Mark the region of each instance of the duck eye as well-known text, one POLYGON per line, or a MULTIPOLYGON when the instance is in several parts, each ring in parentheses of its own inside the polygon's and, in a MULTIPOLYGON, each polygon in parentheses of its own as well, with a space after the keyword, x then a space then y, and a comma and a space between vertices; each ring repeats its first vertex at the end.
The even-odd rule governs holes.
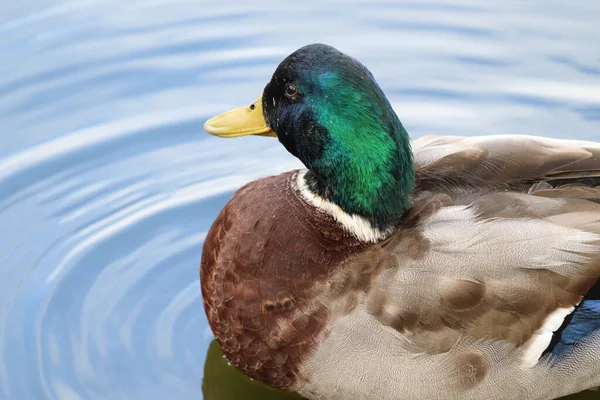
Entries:
POLYGON ((288 84, 285 86, 285 90, 284 92, 285 96, 291 99, 293 99, 297 98, 298 94, 296 87, 290 84, 288 84))

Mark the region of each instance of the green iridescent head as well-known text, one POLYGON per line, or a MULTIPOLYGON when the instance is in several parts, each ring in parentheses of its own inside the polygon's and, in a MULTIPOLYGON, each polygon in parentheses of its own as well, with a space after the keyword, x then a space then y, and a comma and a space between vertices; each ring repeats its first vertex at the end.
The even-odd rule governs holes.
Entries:
POLYGON ((409 197, 414 187, 414 171, 408 135, 378 84, 366 67, 356 60, 327 45, 313 44, 297 50, 281 62, 264 90, 261 102, 253 105, 244 112, 262 108, 265 123, 252 133, 268 134, 269 127, 289 152, 299 158, 309 170, 306 179, 310 189, 317 194, 338 205, 348 213, 363 216, 380 228, 387 228, 398 223, 403 213, 409 206, 409 197))

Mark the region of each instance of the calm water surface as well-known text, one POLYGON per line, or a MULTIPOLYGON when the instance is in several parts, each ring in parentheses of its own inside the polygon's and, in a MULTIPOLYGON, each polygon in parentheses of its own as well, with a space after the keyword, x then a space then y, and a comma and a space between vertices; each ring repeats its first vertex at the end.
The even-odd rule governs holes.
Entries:
POLYGON ((235 189, 252 179, 300 166, 274 139, 250 138, 228 141, 206 136, 201 127, 210 115, 248 103, 258 96, 279 61, 296 48, 315 41, 331 44, 363 61, 375 74, 413 138, 432 133, 471 135, 518 133, 600 141, 600 3, 591 1, 421 1, 286 2, 184 1, 91 0, 76 2, 37 0, 18 2, 3 0, 0 4, 0 354, 0 399, 201 399, 203 383, 207 399, 233 398, 219 395, 220 355, 203 368, 212 338, 201 303, 198 276, 201 246, 211 222, 235 189))

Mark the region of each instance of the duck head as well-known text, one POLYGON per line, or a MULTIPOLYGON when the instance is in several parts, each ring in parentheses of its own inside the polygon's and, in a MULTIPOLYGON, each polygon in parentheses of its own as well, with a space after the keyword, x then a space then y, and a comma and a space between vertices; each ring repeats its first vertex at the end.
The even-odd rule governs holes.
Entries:
POLYGON ((309 171, 304 178, 309 189, 316 195, 337 205, 348 214, 363 217, 378 229, 388 229, 398 224, 404 211, 410 206, 409 197, 414 188, 414 169, 408 135, 383 92, 368 69, 357 60, 328 45, 314 44, 299 48, 280 63, 260 97, 249 106, 236 109, 208 120, 205 125, 206 132, 222 137, 236 137, 248 135, 275 136, 287 150, 301 161, 309 171))

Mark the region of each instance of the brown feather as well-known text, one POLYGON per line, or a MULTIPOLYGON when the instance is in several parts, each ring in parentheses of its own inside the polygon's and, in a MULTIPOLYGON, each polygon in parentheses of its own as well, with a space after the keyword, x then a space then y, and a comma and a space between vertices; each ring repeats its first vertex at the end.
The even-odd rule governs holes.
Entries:
MULTIPOLYGON (((316 210, 302 199, 291 187, 297 173, 290 172, 251 183, 240 189, 217 217, 205 240, 200 271, 203 299, 209 322, 219 344, 229 359, 249 376, 277 387, 289 387, 296 378, 297 368, 302 359, 314 348, 314 338, 323 328, 329 311, 326 304, 319 303, 314 296, 316 282, 326 281, 333 271, 353 255, 367 247, 336 224, 332 217, 316 210)), ((333 296, 337 292, 346 293, 348 287, 356 286, 361 279, 361 271, 356 269, 346 276, 348 282, 338 282, 338 289, 330 291, 333 296)), ((371 281, 363 278, 363 285, 371 281)))

